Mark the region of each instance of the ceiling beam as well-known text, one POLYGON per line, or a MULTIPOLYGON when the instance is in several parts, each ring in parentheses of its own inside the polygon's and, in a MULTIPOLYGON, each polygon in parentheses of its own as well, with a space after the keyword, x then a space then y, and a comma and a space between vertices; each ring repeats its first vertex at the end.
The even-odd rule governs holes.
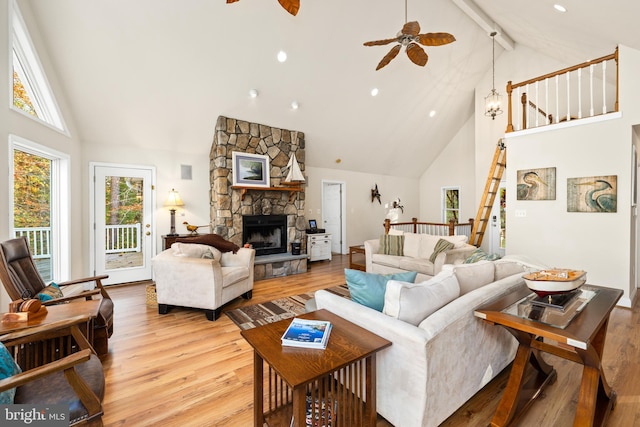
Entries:
POLYGON ((498 24, 494 21, 472 0, 452 0, 459 8, 475 22, 489 35, 493 32, 497 32, 495 39, 505 50, 511 51, 515 48, 515 43, 511 37, 502 30, 498 24))

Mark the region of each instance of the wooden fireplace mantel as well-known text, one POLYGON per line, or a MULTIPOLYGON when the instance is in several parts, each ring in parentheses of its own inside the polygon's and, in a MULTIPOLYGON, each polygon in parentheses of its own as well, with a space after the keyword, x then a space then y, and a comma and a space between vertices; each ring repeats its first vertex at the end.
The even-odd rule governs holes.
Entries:
POLYGON ((289 201, 291 202, 296 193, 304 191, 301 186, 274 187, 263 187, 241 186, 233 186, 230 188, 236 189, 241 191, 241 200, 244 200, 245 195, 249 190, 256 191, 284 191, 289 192, 289 201))

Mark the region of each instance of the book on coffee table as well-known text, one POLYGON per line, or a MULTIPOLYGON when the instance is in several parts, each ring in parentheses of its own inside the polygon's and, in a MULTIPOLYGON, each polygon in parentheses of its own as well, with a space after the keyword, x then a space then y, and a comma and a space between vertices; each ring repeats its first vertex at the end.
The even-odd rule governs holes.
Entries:
POLYGON ((281 339, 283 346, 288 346, 308 348, 325 349, 328 341, 332 326, 330 321, 300 319, 302 318, 294 318, 286 330, 281 339))

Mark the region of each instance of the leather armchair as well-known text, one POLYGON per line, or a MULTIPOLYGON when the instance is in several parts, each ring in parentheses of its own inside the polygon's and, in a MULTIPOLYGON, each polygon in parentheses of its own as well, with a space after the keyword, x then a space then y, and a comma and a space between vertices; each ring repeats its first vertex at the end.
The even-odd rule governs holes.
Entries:
MULTIPOLYGON (((34 297, 46 287, 45 283, 39 273, 31 256, 27 239, 23 236, 0 243, 0 279, 12 301, 19 300, 25 297, 34 297)), ((113 334, 113 302, 101 282, 107 275, 89 277, 57 283, 65 296, 43 302, 44 305, 49 305, 67 302, 77 298, 102 298, 99 313, 94 323, 94 338, 92 344, 98 355, 102 357, 108 353, 108 338, 113 334), (85 292, 82 285, 95 282, 95 289, 85 292)))
POLYGON ((105 379, 101 362, 80 330, 79 326, 87 323, 88 319, 85 315, 37 327, 24 329, 2 336, 0 340, 12 355, 21 350, 27 344, 49 339, 52 335, 70 337, 75 341, 78 351, 67 356, 45 363, 4 379, 0 380, 0 393, 16 387, 14 404, 43 405, 62 404, 69 405, 69 425, 103 426, 101 418, 103 414, 102 402, 105 394, 105 379))
POLYGON ((236 253, 230 252, 223 253, 208 245, 185 243, 174 243, 172 247, 160 253, 152 259, 159 314, 166 314, 171 306, 177 306, 204 309, 208 319, 212 321, 219 317, 223 305, 240 296, 246 299, 251 299, 254 280, 254 269, 255 249, 241 248, 236 253))

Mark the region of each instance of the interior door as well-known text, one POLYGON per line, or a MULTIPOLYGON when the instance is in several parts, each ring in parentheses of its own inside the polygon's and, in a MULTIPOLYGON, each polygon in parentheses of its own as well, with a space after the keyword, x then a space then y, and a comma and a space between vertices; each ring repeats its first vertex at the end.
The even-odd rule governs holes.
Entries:
POLYGON ((108 274, 109 278, 102 283, 111 284, 147 280, 152 278, 151 260, 154 250, 153 200, 152 183, 154 176, 154 168, 120 165, 105 165, 93 164, 93 202, 92 221, 93 227, 92 240, 93 254, 92 261, 95 274, 108 274))
POLYGON ((322 199, 323 223, 322 228, 332 235, 331 252, 341 254, 347 252, 344 250, 343 221, 344 193, 343 189, 344 183, 338 182, 323 182, 323 194, 322 199))

